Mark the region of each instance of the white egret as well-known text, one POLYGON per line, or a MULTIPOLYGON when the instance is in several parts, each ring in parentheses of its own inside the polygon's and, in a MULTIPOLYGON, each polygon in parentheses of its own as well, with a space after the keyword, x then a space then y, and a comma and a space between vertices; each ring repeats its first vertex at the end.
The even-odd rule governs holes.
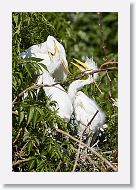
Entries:
MULTIPOLYGON (((21 54, 22 58, 28 58, 32 57, 44 59, 40 62, 42 63, 46 66, 48 71, 55 79, 55 81, 65 81, 67 77, 68 73, 68 63, 66 59, 66 55, 65 50, 62 44, 61 44, 52 36, 48 36, 46 41, 43 43, 36 45, 34 45, 29 48, 23 52, 21 54)), ((41 75, 44 71, 43 67, 43 72, 41 72, 41 75)))
MULTIPOLYGON (((29 58, 31 57, 44 59, 40 62, 43 64, 47 67, 47 69, 50 74, 55 80, 57 82, 61 81, 65 81, 67 77, 68 73, 68 63, 66 59, 66 55, 65 50, 62 44, 61 44, 52 36, 48 36, 46 42, 36 45, 34 45, 29 48, 23 52, 21 54, 22 58, 29 58)), ((39 84, 43 83, 44 77, 46 75, 46 70, 42 68, 42 72, 41 70, 40 73, 36 81, 37 84, 39 84), (45 71, 45 75, 44 74, 45 71)), ((25 93, 24 96, 24 98, 29 94, 25 93)), ((39 89, 37 90, 37 94, 38 96, 39 89)))
MULTIPOLYGON (((97 115, 94 118, 91 123, 88 127, 86 131, 87 132, 89 133, 90 129, 93 132, 95 132, 100 128, 102 127, 105 121, 105 116, 95 101, 87 96, 83 92, 79 91, 83 86, 88 85, 94 82, 97 78, 98 74, 94 72, 93 76, 89 75, 89 78, 85 80, 77 80, 71 83, 71 84, 68 89, 68 94, 70 97, 73 104, 73 107, 76 120, 79 122, 79 134, 81 135, 87 126, 90 121, 93 117, 95 115, 96 111, 98 111, 97 115)), ((76 62, 80 64, 72 63, 76 66, 81 70, 83 71, 92 70, 96 70, 97 68, 97 66, 93 60, 94 59, 88 59, 88 57, 85 63, 75 59, 76 62)))
POLYGON ((43 87, 43 89, 46 95, 47 96, 49 97, 51 101, 56 101, 57 104, 56 105, 57 114, 67 122, 69 122, 71 116, 73 112, 73 108, 71 100, 64 88, 62 86, 58 84, 54 85, 56 83, 55 81, 49 73, 48 71, 45 71, 42 76, 43 78, 43 83, 49 85, 53 85, 50 87, 43 87))

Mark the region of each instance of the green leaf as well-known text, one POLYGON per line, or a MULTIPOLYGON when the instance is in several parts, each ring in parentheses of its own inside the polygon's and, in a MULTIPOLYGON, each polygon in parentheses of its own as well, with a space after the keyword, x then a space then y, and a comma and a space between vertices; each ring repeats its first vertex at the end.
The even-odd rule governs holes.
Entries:
POLYGON ((39 139, 38 140, 35 136, 35 140, 38 145, 40 144, 39 139))
POLYGON ((33 118, 33 122, 34 128, 36 124, 40 114, 39 113, 37 110, 35 110, 33 118))
POLYGON ((16 16, 13 16, 14 21, 17 27, 18 19, 18 15, 14 15, 16 16))
POLYGON ((24 133, 23 141, 25 141, 30 138, 30 133, 28 131, 24 133))
POLYGON ((31 122, 32 119, 34 114, 35 108, 33 106, 31 107, 30 108, 28 116, 27 125, 31 122))
POLYGON ((39 113, 43 116, 45 115, 42 109, 41 109, 37 107, 36 109, 37 109, 39 113))
POLYGON ((39 65, 45 69, 46 71, 47 69, 46 65, 42 64, 44 63, 38 63, 38 65, 39 65))
POLYGON ((29 61, 34 61, 32 62, 36 61, 34 62, 39 62, 43 60, 44 59, 39 58, 31 57, 26 59, 29 61))
POLYGON ((31 72, 29 70, 26 64, 24 64, 24 66, 29 76, 32 78, 31 72))
POLYGON ((24 118, 24 111, 20 111, 19 114, 19 124, 20 126, 24 118))
POLYGON ((35 165, 36 161, 34 160, 32 160, 30 165, 29 170, 33 169, 35 165))
POLYGON ((32 150, 33 146, 33 145, 31 141, 30 141, 28 145, 28 149, 29 155, 31 150, 32 150))

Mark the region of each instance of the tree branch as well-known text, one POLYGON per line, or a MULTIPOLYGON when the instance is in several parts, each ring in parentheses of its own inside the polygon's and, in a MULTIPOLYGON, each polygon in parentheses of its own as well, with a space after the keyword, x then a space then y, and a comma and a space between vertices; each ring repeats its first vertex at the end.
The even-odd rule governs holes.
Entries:
MULTIPOLYGON (((83 155, 86 159, 98 168, 101 172, 105 172, 106 170, 100 166, 92 159, 86 154, 80 151, 79 150, 79 154, 83 155)), ((76 148, 72 147, 73 150, 78 153, 78 150, 76 148)))
MULTIPOLYGON (((59 83, 55 83, 51 85, 43 84, 34 84, 31 86, 27 88, 20 93, 19 92, 18 96, 16 96, 12 102, 12 104, 13 106, 18 98, 23 96, 24 94, 25 93, 30 90, 44 87, 52 87, 58 84, 61 84, 59 83)), ((62 90, 62 89, 61 88, 61 90, 62 90)))
POLYGON ((19 137, 22 130, 22 128, 20 128, 16 137, 14 141, 13 140, 13 144, 15 144, 19 137))
POLYGON ((61 159, 56 169, 55 168, 55 172, 58 172, 60 168, 60 166, 62 162, 61 159))
MULTIPOLYGON (((72 171, 73 173, 75 171, 79 157, 80 153, 80 148, 82 140, 82 136, 81 134, 80 140, 77 151, 77 153, 74 165, 72 171)), ((83 134, 83 133, 82 132, 82 134, 83 134)))
POLYGON ((15 161, 17 162, 13 161, 12 167, 13 166, 15 166, 23 163, 31 160, 30 158, 22 160, 15 161))
MULTIPOLYGON (((86 144, 82 142, 81 141, 81 145, 82 145, 87 148, 93 153, 97 156, 105 163, 111 167, 114 171, 117 171, 117 167, 116 169, 108 160, 104 158, 97 152, 96 152, 94 148, 90 147, 86 144)), ((64 135, 69 137, 71 139, 79 143, 80 143, 80 140, 79 140, 74 137, 73 137, 66 132, 60 129, 56 129, 56 131, 64 135)))

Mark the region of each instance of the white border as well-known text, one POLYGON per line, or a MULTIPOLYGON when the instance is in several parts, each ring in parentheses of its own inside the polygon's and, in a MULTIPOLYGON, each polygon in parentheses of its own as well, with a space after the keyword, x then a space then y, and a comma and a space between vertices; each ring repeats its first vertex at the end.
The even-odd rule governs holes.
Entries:
POLYGON ((1 50, 0 79, 1 83, 0 104, 0 116, 2 124, 0 128, 2 129, 0 133, 0 146, 1 154, 0 158, 1 182, 5 184, 129 184, 130 182, 130 43, 130 38, 129 40, 130 32, 130 19, 130 6, 128 1, 106 0, 73 0, 66 1, 64 0, 49 0, 28 1, 24 0, 20 2, 21 1, 15 0, 6 0, 0 3, 1 10, 0 11, 0 18, 4 20, 1 25, 0 34, 1 50), (119 172, 96 173, 82 172, 71 173, 67 172, 63 173, 52 173, 44 172, 46 173, 32 172, 22 172, 17 173, 11 171, 12 159, 12 147, 11 149, 12 143, 12 116, 11 112, 12 94, 11 88, 12 84, 12 71, 11 67, 12 61, 12 57, 11 53, 12 47, 12 40, 11 13, 16 11, 24 12, 22 11, 49 12, 118 12, 119 18, 119 42, 118 40, 119 48, 119 84, 118 88, 119 102, 119 125, 118 129, 119 133, 119 172))

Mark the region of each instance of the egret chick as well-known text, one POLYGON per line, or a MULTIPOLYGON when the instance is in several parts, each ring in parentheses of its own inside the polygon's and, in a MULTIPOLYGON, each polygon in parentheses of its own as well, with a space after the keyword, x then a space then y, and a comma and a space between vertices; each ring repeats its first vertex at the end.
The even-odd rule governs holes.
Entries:
POLYGON ((49 97, 51 101, 55 101, 57 104, 55 109, 57 110, 57 114, 63 119, 67 122, 69 122, 71 116, 73 112, 73 108, 71 100, 69 96, 65 90, 62 86, 58 84, 54 85, 56 83, 52 77, 48 72, 49 71, 45 71, 42 76, 43 78, 43 83, 48 85, 51 87, 43 87, 43 89, 46 95, 47 96, 49 97))
MULTIPOLYGON (((105 115, 101 110, 95 101, 87 96, 87 95, 80 91, 79 90, 86 85, 88 85, 92 83, 97 80, 98 74, 94 72, 93 76, 89 75, 88 79, 84 80, 77 80, 71 83, 68 89, 68 93, 70 97, 73 104, 73 106, 75 117, 79 124, 79 134, 81 135, 84 131, 86 128, 86 133, 90 133, 88 132, 91 131, 94 133, 102 127, 105 121, 105 115), (97 115, 94 118, 89 126, 88 125, 88 124, 95 114, 97 110, 98 111, 97 115)), ((97 66, 93 59, 88 59, 88 57, 85 63, 75 59, 76 63, 72 63, 76 66, 82 71, 86 71, 88 72, 92 70, 96 70, 97 68, 97 66)))

